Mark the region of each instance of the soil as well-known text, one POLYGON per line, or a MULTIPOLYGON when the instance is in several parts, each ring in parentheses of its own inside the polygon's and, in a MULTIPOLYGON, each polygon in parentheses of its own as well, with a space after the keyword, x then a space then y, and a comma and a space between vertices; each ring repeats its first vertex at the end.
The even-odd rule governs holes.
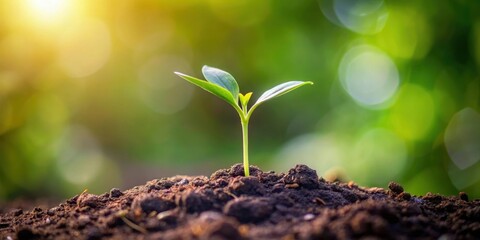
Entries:
POLYGON ((480 200, 469 201, 466 193, 448 197, 429 193, 424 196, 415 196, 408 193, 397 183, 389 183, 389 189, 360 187, 353 183, 330 182, 318 177, 315 171, 304 165, 297 165, 286 173, 263 172, 254 166, 250 167, 251 177, 243 177, 243 165, 237 164, 228 169, 219 170, 208 177, 177 176, 149 181, 144 185, 123 191, 115 188, 101 196, 84 192, 52 208, 36 207, 30 210, 14 209, 0 213, 0 239, 189 239, 392 239, 480 239, 480 200))

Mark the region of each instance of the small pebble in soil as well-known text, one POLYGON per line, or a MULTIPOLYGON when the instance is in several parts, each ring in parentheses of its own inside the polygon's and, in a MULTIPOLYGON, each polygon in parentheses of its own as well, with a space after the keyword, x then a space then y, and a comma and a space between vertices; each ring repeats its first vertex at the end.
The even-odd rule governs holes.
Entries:
POLYGON ((143 194, 138 196, 132 201, 131 208, 135 211, 141 210, 143 212, 147 214, 149 214, 154 211, 158 213, 168 210, 169 210, 175 207, 175 203, 169 200, 163 199, 158 196, 151 194, 143 194))
POLYGON ((184 178, 182 179, 181 180, 177 182, 177 186, 178 185, 180 186, 185 185, 189 183, 188 179, 184 178))
POLYGON ((297 184, 302 187, 304 187, 310 189, 318 188, 319 186, 318 176, 315 170, 312 169, 305 165, 300 164, 295 166, 295 168, 289 170, 287 174, 285 175, 283 179, 285 184, 297 184))
POLYGON ((468 201, 468 197, 467 193, 463 192, 459 192, 459 197, 461 200, 468 201))
POLYGON ((123 194, 118 188, 115 188, 111 189, 109 194, 110 198, 117 198, 123 195, 123 194))
POLYGON ((52 208, 47 210, 47 215, 52 216, 55 214, 55 208, 52 208))
POLYGON ((76 201, 79 207, 88 207, 95 208, 100 205, 101 201, 100 203, 99 197, 93 194, 85 193, 84 193, 79 196, 78 197, 76 201))
POLYGON ((309 214, 311 213, 307 214, 303 216, 303 220, 308 221, 309 221, 315 218, 315 215, 313 214, 309 214))
POLYGON ((400 194, 400 193, 404 192, 404 190, 402 186, 395 182, 390 182, 388 186, 391 191, 396 194, 400 194))

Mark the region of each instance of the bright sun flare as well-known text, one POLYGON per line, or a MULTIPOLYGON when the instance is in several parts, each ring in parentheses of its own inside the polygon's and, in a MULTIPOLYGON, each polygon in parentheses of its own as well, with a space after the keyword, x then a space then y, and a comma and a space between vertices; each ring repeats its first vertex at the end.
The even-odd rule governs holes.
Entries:
POLYGON ((41 20, 52 21, 59 20, 60 16, 65 14, 65 12, 67 9, 67 0, 29 0, 28 4, 33 14, 38 18, 43 19, 41 20))

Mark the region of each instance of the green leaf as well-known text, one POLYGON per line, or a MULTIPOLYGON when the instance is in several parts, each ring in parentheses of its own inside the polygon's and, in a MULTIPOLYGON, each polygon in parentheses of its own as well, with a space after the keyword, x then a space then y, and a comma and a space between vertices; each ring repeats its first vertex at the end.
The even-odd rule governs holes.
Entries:
POLYGON ((309 84, 313 84, 313 82, 307 81, 308 82, 298 81, 290 81, 278 85, 268 90, 261 95, 255 104, 256 105, 260 104, 273 98, 277 97, 294 90, 302 86, 309 84))
POLYGON ((224 100, 230 104, 234 106, 238 106, 238 102, 233 96, 230 91, 216 84, 209 82, 181 73, 177 72, 173 72, 177 75, 188 81, 193 84, 207 91, 224 100))
POLYGON ((239 88, 238 84, 232 75, 225 71, 215 68, 204 65, 202 69, 202 72, 207 81, 213 83, 226 89, 231 93, 236 102, 238 101, 239 92, 239 88))
POLYGON ((239 94, 239 98, 242 105, 242 106, 246 107, 252 95, 252 92, 250 92, 244 95, 240 93, 239 94))

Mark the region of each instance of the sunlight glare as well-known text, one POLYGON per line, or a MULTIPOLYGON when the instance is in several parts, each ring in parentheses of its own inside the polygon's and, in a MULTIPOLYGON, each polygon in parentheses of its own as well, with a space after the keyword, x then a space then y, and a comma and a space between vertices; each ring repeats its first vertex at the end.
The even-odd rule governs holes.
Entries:
POLYGON ((65 13, 67 9, 68 1, 64 0, 29 0, 28 4, 32 13, 33 14, 38 18, 45 21, 52 21, 59 18, 61 15, 65 15, 65 13))

